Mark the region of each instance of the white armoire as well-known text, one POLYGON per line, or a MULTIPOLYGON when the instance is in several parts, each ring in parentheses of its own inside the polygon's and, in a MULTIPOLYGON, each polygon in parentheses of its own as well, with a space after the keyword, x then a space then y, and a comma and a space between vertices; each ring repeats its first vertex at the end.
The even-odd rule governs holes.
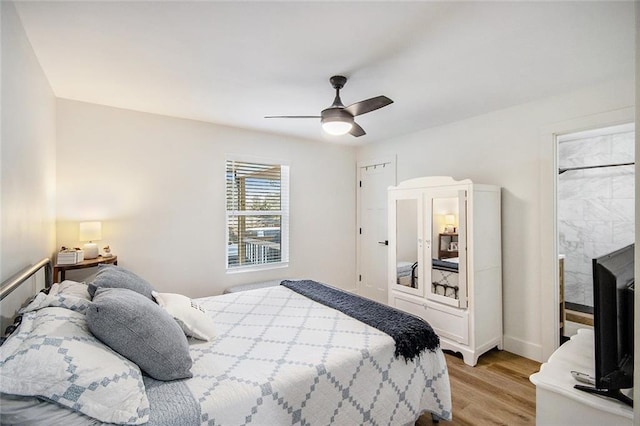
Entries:
POLYGON ((503 340, 502 315, 502 292, 500 187, 477 184, 468 179, 457 181, 450 177, 437 176, 407 180, 388 190, 389 234, 388 301, 389 305, 423 318, 431 325, 440 338, 442 348, 462 353, 465 364, 474 366, 481 354, 495 347, 502 349, 503 340))

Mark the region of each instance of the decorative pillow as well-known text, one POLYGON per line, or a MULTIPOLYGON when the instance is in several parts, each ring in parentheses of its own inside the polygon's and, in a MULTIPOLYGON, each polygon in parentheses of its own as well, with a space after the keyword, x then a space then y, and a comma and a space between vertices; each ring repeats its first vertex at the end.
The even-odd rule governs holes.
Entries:
POLYGON ((72 281, 70 280, 65 280, 64 282, 58 283, 53 284, 49 292, 50 295, 59 295, 72 296, 85 299, 90 301, 91 297, 88 291, 88 287, 86 283, 72 281))
POLYGON ((215 330, 212 318, 206 315, 205 310, 198 304, 187 296, 171 293, 159 293, 154 291, 152 294, 158 304, 168 312, 176 321, 183 331, 187 336, 196 338, 201 340, 210 341, 215 338, 215 330))
POLYGON ((27 312, 31 312, 48 307, 59 307, 69 309, 80 313, 85 314, 90 302, 89 300, 71 295, 57 294, 58 295, 47 294, 43 292, 39 292, 34 298, 26 307, 20 309, 19 313, 23 314, 27 312))
POLYGON ((89 332, 85 315, 64 308, 50 307, 25 314, 18 332, 8 339, 0 348, 0 392, 24 396, 36 396, 50 400, 103 422, 125 424, 143 424, 149 420, 149 407, 141 372, 137 366, 105 346, 89 332))
POLYGON ((95 279, 88 287, 89 294, 93 297, 98 288, 123 288, 131 290, 141 294, 153 301, 151 292, 155 289, 148 282, 132 272, 117 266, 111 265, 99 265, 99 269, 95 279))
POLYGON ((187 340, 181 329, 169 314, 156 304, 142 295, 130 290, 119 288, 100 288, 96 292, 92 303, 86 312, 89 328, 94 335, 114 350, 134 362, 148 375, 158 380, 172 380, 192 377, 190 370, 192 363, 187 340))

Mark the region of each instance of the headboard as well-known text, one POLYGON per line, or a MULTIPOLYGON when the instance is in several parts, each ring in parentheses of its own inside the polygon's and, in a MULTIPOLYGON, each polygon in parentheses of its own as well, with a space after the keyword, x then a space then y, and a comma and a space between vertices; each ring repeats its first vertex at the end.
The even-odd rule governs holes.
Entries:
POLYGON ((45 276, 45 287, 51 287, 53 278, 51 262, 49 258, 44 258, 36 264, 25 268, 5 281, 0 286, 0 301, 2 300, 18 287, 42 268, 44 268, 45 276))
POLYGON ((14 317, 17 311, 28 298, 33 296, 33 289, 29 290, 29 294, 18 292, 17 297, 11 297, 5 300, 13 291, 17 289, 25 282, 41 270, 44 272, 45 288, 51 287, 53 280, 53 274, 51 262, 49 258, 45 258, 34 265, 25 268, 3 282, 0 286, 0 301, 5 301, 2 305, 2 324, 0 324, 0 336, 4 335, 4 330, 6 326, 11 326, 14 317))

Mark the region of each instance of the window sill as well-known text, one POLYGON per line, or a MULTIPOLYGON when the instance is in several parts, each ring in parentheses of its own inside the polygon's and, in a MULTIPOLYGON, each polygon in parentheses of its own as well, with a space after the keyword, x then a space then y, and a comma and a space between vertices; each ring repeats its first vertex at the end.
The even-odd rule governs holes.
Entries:
POLYGON ((254 265, 230 268, 226 268, 226 274, 233 274, 249 272, 265 271, 266 270, 279 269, 288 268, 288 262, 282 262, 278 263, 274 263, 254 265))

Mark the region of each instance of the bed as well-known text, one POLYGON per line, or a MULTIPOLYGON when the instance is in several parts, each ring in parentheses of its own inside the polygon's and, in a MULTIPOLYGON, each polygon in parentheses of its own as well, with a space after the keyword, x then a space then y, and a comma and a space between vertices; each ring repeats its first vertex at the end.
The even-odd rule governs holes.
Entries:
POLYGON ((398 261, 397 264, 397 284, 406 286, 414 288, 417 288, 417 282, 418 276, 417 272, 418 262, 398 261))
POLYGON ((432 259, 432 293, 448 297, 455 299, 459 299, 459 258, 450 258, 446 259, 432 259))
MULTIPOLYGON (((455 299, 459 298, 458 292, 459 288, 459 258, 449 258, 447 259, 432 259, 431 282, 432 286, 431 293, 449 297, 455 299)), ((397 261, 397 284, 413 288, 418 288, 418 262, 397 261)))
MULTIPOLYGON (((129 391, 133 393, 124 399, 130 410, 119 423, 159 425, 213 424, 217 425, 334 424, 413 424, 421 414, 429 412, 439 419, 451 420, 451 397, 446 363, 440 347, 422 351, 411 359, 398 355, 397 342, 389 334, 282 285, 192 300, 215 323, 216 335, 211 342, 188 337, 188 352, 192 362, 190 372, 193 377, 181 380, 160 381, 139 373, 131 363, 107 380, 82 388, 82 395, 105 392, 100 403, 119 394, 108 387, 130 382, 129 391)), ((73 393, 80 385, 63 383, 62 390, 49 397, 7 393, 4 388, 12 374, 23 374, 12 370, 11 359, 19 357, 14 350, 20 343, 37 341, 37 348, 52 347, 53 353, 80 370, 88 359, 78 360, 72 354, 75 345, 85 344, 92 351, 112 351, 87 332, 86 318, 90 311, 69 309, 69 300, 86 307, 96 303, 98 293, 87 305, 68 295, 60 296, 59 288, 55 287, 58 293, 40 298, 59 302, 24 313, 20 324, 0 349, 1 422, 19 424, 99 424, 103 423, 82 413, 84 401, 73 393), (38 324, 56 322, 38 336, 33 335, 38 324), (60 330, 66 326, 84 335, 79 337, 60 330), (77 401, 71 405, 65 398, 77 401)), ((71 377, 79 381, 83 376, 79 372, 71 377)), ((23 369, 31 369, 20 359, 23 369)))

